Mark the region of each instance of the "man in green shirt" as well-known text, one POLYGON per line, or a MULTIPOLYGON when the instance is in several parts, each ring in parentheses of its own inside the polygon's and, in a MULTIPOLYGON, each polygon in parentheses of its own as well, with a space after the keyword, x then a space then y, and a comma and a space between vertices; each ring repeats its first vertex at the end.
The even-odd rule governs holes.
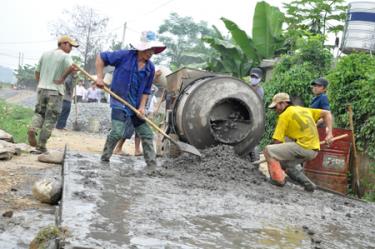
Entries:
POLYGON ((28 130, 28 139, 31 146, 36 147, 38 153, 42 153, 47 151, 46 146, 47 141, 51 135, 52 131, 56 124, 57 120, 62 108, 62 102, 65 90, 64 82, 66 77, 74 70, 72 57, 69 54, 73 47, 78 47, 78 43, 68 36, 61 36, 58 40, 58 48, 44 53, 40 59, 35 72, 35 77, 38 83, 37 94, 37 102, 31 124, 28 130), (38 131, 40 132, 38 142, 36 136, 38 131))

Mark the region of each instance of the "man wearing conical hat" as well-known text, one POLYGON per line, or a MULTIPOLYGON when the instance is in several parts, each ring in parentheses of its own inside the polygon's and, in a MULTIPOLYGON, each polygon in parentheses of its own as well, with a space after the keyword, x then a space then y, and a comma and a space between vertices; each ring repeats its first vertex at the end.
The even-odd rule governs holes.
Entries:
POLYGON ((122 138, 124 132, 128 126, 133 125, 137 133, 141 138, 145 161, 148 167, 153 169, 156 165, 156 157, 153 142, 153 133, 151 129, 142 117, 145 113, 145 108, 147 100, 150 94, 155 71, 155 67, 150 59, 154 54, 158 54, 165 50, 166 46, 156 40, 156 34, 151 31, 142 32, 140 42, 132 44, 133 49, 127 50, 119 50, 111 52, 103 52, 98 55, 96 61, 97 78, 96 85, 101 88, 104 86, 103 77, 104 79, 104 66, 114 66, 115 68, 111 85, 111 91, 118 95, 129 103, 139 111, 142 116, 137 116, 132 110, 114 98, 110 98, 111 114, 111 119, 112 123, 111 130, 107 137, 101 158, 102 161, 108 162, 118 141, 122 138))

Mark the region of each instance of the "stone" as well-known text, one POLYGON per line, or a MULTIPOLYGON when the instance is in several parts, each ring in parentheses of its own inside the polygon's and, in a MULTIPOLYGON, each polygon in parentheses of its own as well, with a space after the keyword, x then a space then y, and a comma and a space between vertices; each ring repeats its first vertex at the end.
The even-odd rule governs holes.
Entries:
POLYGON ((51 179, 43 179, 38 181, 33 184, 32 189, 32 193, 35 198, 41 202, 53 205, 56 205, 61 198, 62 194, 62 182, 58 180, 53 178, 51 179))
POLYGON ((5 140, 5 141, 13 143, 14 142, 13 137, 12 135, 8 133, 3 130, 0 129, 0 140, 5 140))
POLYGON ((62 164, 64 158, 64 154, 63 152, 55 151, 51 151, 42 154, 38 156, 38 161, 47 163, 62 164))
POLYGON ((13 211, 7 211, 3 213, 2 216, 7 218, 11 218, 13 215, 13 211))

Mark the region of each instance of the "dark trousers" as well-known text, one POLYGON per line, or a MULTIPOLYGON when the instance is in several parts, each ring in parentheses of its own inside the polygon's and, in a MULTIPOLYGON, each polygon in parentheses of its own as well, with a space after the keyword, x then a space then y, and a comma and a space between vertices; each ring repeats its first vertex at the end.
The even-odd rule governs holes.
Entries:
POLYGON ((61 129, 65 128, 67 121, 68 118, 70 113, 71 107, 71 101, 63 100, 62 110, 58 118, 56 126, 57 129, 61 129))

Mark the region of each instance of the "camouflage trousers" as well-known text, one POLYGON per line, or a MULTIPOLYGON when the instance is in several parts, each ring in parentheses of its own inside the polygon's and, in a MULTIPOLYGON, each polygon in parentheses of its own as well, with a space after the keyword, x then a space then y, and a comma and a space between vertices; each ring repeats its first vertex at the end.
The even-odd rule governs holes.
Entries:
MULTIPOLYGON (((144 158, 148 166, 156 166, 156 154, 154 149, 153 140, 153 132, 151 128, 144 122, 143 123, 135 127, 135 131, 141 139, 142 146, 143 150, 144 158)), ((112 119, 112 124, 110 133, 108 134, 101 159, 103 161, 108 161, 112 155, 114 149, 117 143, 123 136, 127 123, 122 120, 118 120, 112 119)))
POLYGON ((38 89, 37 96, 37 102, 31 124, 29 128, 33 130, 37 133, 39 133, 38 143, 37 144, 37 148, 40 149, 45 150, 47 141, 50 137, 53 130, 56 124, 58 118, 61 111, 62 107, 63 96, 58 93, 57 91, 53 90, 42 89, 38 89))

